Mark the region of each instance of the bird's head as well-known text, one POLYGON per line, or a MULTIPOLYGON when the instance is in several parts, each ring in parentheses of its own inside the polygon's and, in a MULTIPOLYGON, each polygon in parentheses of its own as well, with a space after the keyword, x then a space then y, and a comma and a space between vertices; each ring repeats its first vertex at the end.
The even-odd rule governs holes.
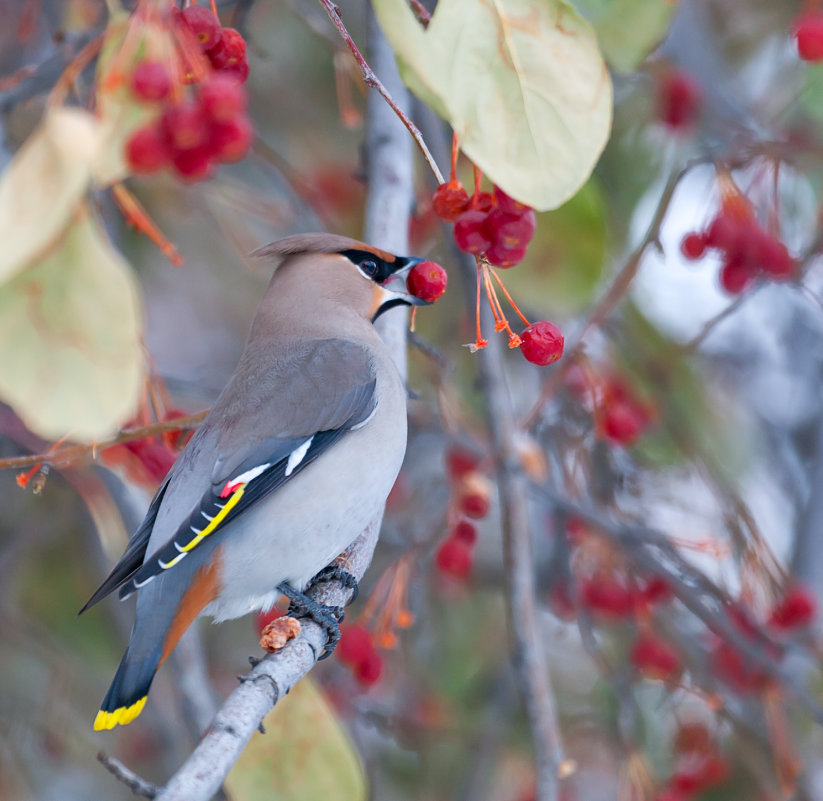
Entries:
POLYGON ((398 256, 356 240, 331 234, 299 234, 282 239, 257 251, 254 255, 274 262, 275 272, 273 283, 291 280, 310 281, 317 290, 354 309, 372 322, 387 310, 400 305, 416 306, 427 305, 431 302, 415 295, 408 285, 409 275, 414 266, 423 262, 420 258, 398 256))

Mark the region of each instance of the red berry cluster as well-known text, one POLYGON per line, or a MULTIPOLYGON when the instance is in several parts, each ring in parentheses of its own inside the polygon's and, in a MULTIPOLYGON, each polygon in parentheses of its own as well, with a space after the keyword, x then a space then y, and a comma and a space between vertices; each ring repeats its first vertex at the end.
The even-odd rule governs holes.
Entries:
POLYGON ((792 27, 792 31, 796 42, 798 53, 801 59, 811 62, 818 62, 823 61, 823 12, 816 10, 802 13, 795 21, 792 27))
POLYGON ((741 294, 759 277, 775 280, 786 280, 792 278, 796 271, 796 263, 783 243, 776 237, 764 230, 757 220, 748 201, 738 193, 724 198, 720 211, 704 231, 688 233, 681 242, 681 252, 688 260, 700 260, 707 250, 713 249, 722 255, 722 265, 719 278, 722 288, 730 294, 741 294))
POLYGON ((536 230, 536 215, 532 208, 511 198, 497 186, 492 193, 477 191, 470 197, 460 181, 452 180, 437 187, 432 202, 435 213, 445 221, 454 223, 453 235, 458 248, 465 253, 485 256, 490 263, 501 268, 509 268, 518 264, 524 259, 528 245, 536 230))
MULTIPOLYGON (((711 643, 711 660, 713 669, 718 678, 738 693, 744 694, 764 691, 771 682, 769 675, 759 664, 754 662, 734 645, 718 636, 713 636, 711 643)), ((774 659, 781 659, 780 647, 765 638, 759 630, 749 612, 740 604, 731 604, 726 609, 727 617, 739 634, 754 645, 761 648, 774 659)))
POLYGON ((446 291, 448 278, 445 270, 437 263, 430 261, 424 261, 414 266, 409 272, 407 280, 407 286, 412 295, 430 303, 437 301, 446 291))
POLYGON ((569 369, 566 376, 566 386, 570 394, 586 406, 593 415, 595 423, 595 433, 598 438, 615 445, 627 447, 632 445, 653 426, 656 420, 656 409, 643 400, 634 392, 625 378, 613 373, 600 375, 590 368, 578 364, 569 369))
POLYGON ((672 67, 667 67, 660 75, 657 90, 657 118, 672 131, 683 132, 690 130, 696 122, 700 109, 702 94, 699 84, 688 74, 672 67))
POLYGON ((370 633, 364 626, 357 624, 341 627, 341 636, 336 649, 337 656, 340 662, 351 669, 355 678, 362 687, 368 687, 373 685, 380 679, 382 672, 382 658, 375 647, 370 633))
POLYGON ((247 154, 253 135, 252 126, 246 112, 247 97, 243 84, 248 75, 249 67, 244 39, 235 29, 221 27, 218 18, 205 7, 194 5, 176 13, 171 22, 184 42, 193 41, 192 53, 183 52, 183 62, 199 61, 199 70, 184 65, 182 82, 197 85, 192 97, 187 97, 176 78, 178 71, 159 61, 144 60, 138 63, 131 76, 130 86, 136 98, 143 102, 158 105, 159 115, 152 123, 136 131, 126 143, 126 159, 133 173, 148 174, 169 167, 185 180, 196 181, 209 177, 216 164, 238 161, 247 154))
POLYGON ((438 547, 435 557, 435 564, 440 572, 461 580, 467 578, 473 566, 474 548, 477 541, 477 530, 471 520, 482 519, 488 514, 492 487, 490 481, 479 469, 479 460, 475 454, 455 446, 446 452, 446 465, 451 484, 451 500, 448 518, 451 522, 448 536, 438 547))
POLYGON ((668 680, 676 678, 682 670, 682 661, 677 651, 668 643, 651 632, 643 632, 636 639, 631 649, 630 658, 631 664, 642 674, 649 679, 668 680))
POLYGON ((814 621, 817 610, 817 606, 815 598, 807 588, 796 586, 788 589, 784 595, 771 609, 768 616, 768 624, 770 628, 782 632, 789 632, 806 627, 814 621))
POLYGON ((657 801, 688 801, 711 789, 722 785, 730 776, 730 765, 720 752, 718 744, 712 733, 701 723, 694 722, 681 724, 675 738, 676 759, 674 769, 667 782, 665 787, 657 797, 657 801))

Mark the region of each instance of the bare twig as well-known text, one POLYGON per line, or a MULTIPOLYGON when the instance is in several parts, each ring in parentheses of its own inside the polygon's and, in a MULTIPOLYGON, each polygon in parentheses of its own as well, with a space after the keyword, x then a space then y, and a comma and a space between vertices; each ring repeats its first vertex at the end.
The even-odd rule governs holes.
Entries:
POLYGON ((345 42, 360 68, 363 76, 364 82, 369 86, 376 89, 403 123, 415 141, 439 184, 444 183, 444 178, 432 156, 419 130, 404 110, 399 106, 368 64, 351 37, 342 21, 339 10, 331 0, 319 0, 329 17, 345 42))
POLYGON ((145 798, 152 799, 157 797, 159 790, 157 786, 145 780, 132 771, 118 760, 105 754, 102 750, 97 756, 98 761, 116 778, 128 787, 134 794, 145 798))
POLYGON ((205 418, 207 410, 182 417, 156 422, 148 425, 124 429, 114 437, 91 445, 81 444, 70 444, 45 453, 0 459, 0 469, 21 469, 40 464, 58 467, 76 466, 87 461, 96 461, 98 452, 115 445, 145 438, 145 437, 195 428, 205 418))

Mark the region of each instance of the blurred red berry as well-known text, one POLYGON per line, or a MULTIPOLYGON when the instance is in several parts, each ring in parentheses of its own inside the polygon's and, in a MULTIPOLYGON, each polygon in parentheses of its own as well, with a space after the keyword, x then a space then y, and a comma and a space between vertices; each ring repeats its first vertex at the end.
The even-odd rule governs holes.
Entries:
POLYGON ((817 62, 823 60, 823 12, 815 11, 813 12, 805 12, 794 22, 794 36, 800 58, 806 61, 817 62))
POLYGON ((361 686, 368 687, 373 685, 378 682, 382 674, 382 658, 376 650, 372 650, 366 657, 362 659, 353 666, 353 672, 356 679, 361 686))
POLYGON ((714 749, 714 737, 705 724, 697 721, 679 723, 674 742, 674 749, 676 753, 681 754, 692 752, 709 753, 714 749))
POLYGON ((777 239, 768 236, 761 242, 760 251, 760 269, 770 277, 778 280, 791 278, 795 274, 796 264, 785 245, 777 239))
POLYGON ((489 212, 486 223, 489 234, 494 244, 501 248, 512 249, 518 249, 524 247, 532 240, 536 227, 536 214, 532 209, 528 208, 524 211, 517 214, 509 213, 497 208, 489 212))
POLYGON ((149 174, 157 171, 168 163, 169 156, 166 144, 166 139, 157 125, 150 125, 137 131, 131 136, 126 145, 126 160, 132 172, 140 174, 149 174))
POLYGON ((543 366, 550 364, 556 361, 562 356, 564 348, 564 337, 558 326, 548 321, 542 320, 531 324, 521 333, 521 351, 525 359, 531 363, 543 366))
POLYGON ((205 145, 209 135, 208 121, 200 105, 191 101, 185 101, 179 104, 168 107, 164 112, 160 120, 160 125, 172 151, 177 150, 192 150, 205 145))
POLYGON ((477 529, 472 523, 467 520, 461 520, 456 525, 451 533, 451 537, 471 546, 475 544, 477 539, 477 529))
POLYGON ((634 643, 630 656, 631 663, 645 676, 650 678, 666 680, 674 677, 679 674, 682 668, 682 664, 679 654, 669 644, 658 638, 649 634, 641 634, 634 643))
POLYGON ((363 625, 354 624, 341 627, 341 636, 336 649, 337 658, 340 662, 352 666, 357 664, 367 658, 375 649, 369 632, 363 625))
POLYGON ((468 194, 460 181, 454 180, 437 186, 432 198, 432 205, 437 216, 446 222, 455 222, 460 215, 468 209, 470 199, 468 194))
POLYGON ((814 620, 816 613, 816 600, 808 589, 800 587, 795 587, 788 590, 784 596, 771 610, 768 621, 771 626, 779 629, 788 630, 809 625, 814 620))
POLYGON ((171 156, 171 161, 178 175, 188 181, 193 182, 203 180, 209 177, 214 170, 211 151, 205 147, 196 148, 174 151, 171 156))
POLYGON ((526 255, 527 247, 512 249, 504 247, 495 242, 485 251, 485 255, 489 262, 497 267, 507 269, 513 267, 522 262, 526 255))
POLYGON ((681 242, 681 252, 686 259, 695 260, 702 258, 705 252, 707 243, 704 235, 696 232, 693 232, 686 235, 681 242))
POLYGON ((152 479, 158 483, 164 479, 176 460, 176 455, 159 439, 155 437, 149 437, 125 443, 125 448, 137 457, 142 466, 152 479))
POLYGON ((245 55, 229 66, 220 68, 221 73, 232 77, 240 83, 245 83, 249 75, 250 69, 248 57, 249 56, 245 55))
POLYGON ((219 70, 232 69, 246 58, 246 42, 239 32, 231 28, 223 28, 220 39, 208 51, 208 56, 214 68, 219 70))
POLYGON ((600 423, 603 436, 609 441, 622 446, 629 446, 635 443, 642 434, 646 426, 646 418, 641 409, 630 401, 616 400, 609 403, 603 411, 600 423))
POLYGON ((222 30, 219 20, 212 11, 204 6, 192 5, 182 10, 182 19, 197 41, 201 48, 205 51, 212 49, 222 41, 222 30))
POLYGON ((734 295, 740 294, 746 290, 752 283, 754 279, 754 275, 748 265, 741 259, 734 257, 727 257, 722 266, 719 276, 719 281, 722 288, 728 293, 734 295))
POLYGON ((446 466, 449 476, 453 479, 460 479, 477 469, 480 460, 477 455, 459 447, 455 446, 447 450, 445 456, 446 466))
POLYGON ((222 123, 227 123, 245 112, 247 99, 245 90, 232 76, 224 73, 213 73, 199 88, 199 100, 204 113, 211 120, 222 123))
POLYGON ((471 547, 463 541, 453 537, 449 537, 439 547, 435 556, 435 563, 439 571, 456 578, 464 579, 471 573, 473 558, 471 547))
POLYGON ((745 230, 747 226, 734 216, 721 210, 710 224, 704 235, 707 246, 726 251, 732 251, 736 250, 746 234, 745 230))
POLYGON ((634 610, 634 594, 632 588, 613 574, 599 573, 582 581, 579 586, 580 602, 588 609, 604 617, 612 619, 621 619, 632 615, 634 610))
POLYGON ((469 491, 459 497, 459 507, 461 512, 468 517, 474 519, 483 519, 488 513, 490 505, 490 500, 487 493, 476 491, 469 491))
POLYGON ((672 789, 688 797, 692 797, 721 784, 728 778, 730 772, 728 762, 721 756, 716 754, 692 752, 680 758, 675 771, 669 781, 672 789))
POLYGON ((229 163, 238 161, 245 157, 249 150, 254 136, 251 123, 245 115, 240 115, 227 122, 214 124, 211 128, 211 144, 216 158, 223 162, 229 163))
POLYGON ((154 102, 161 101, 167 97, 171 89, 171 78, 168 70, 162 62, 147 60, 139 63, 135 68, 131 78, 131 89, 135 96, 143 101, 154 102))
POLYGON ((666 125, 675 130, 683 130, 692 126, 695 122, 698 115, 702 94, 699 84, 689 75, 676 69, 668 69, 660 80, 658 88, 658 118, 666 125))
POLYGON ((646 604, 651 605, 667 602, 673 598, 673 593, 671 588, 667 581, 661 576, 651 576, 640 584, 639 593, 640 597, 646 604))
POLYGON ((487 216, 486 212, 470 210, 461 214, 456 220, 453 233, 457 247, 464 252, 474 254, 481 254, 487 250, 492 243, 491 238, 486 228, 485 223, 487 216))
POLYGON ((436 302, 446 291, 448 277, 446 271, 437 263, 430 261, 425 261, 416 265, 410 270, 407 280, 407 286, 412 295, 429 302, 436 302))

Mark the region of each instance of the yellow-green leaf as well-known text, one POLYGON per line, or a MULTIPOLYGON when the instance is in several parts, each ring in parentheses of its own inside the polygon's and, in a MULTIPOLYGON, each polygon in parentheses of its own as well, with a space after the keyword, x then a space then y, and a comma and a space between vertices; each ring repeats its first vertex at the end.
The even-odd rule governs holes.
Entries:
POLYGON ((309 801, 315 799, 333 799, 337 801, 364 801, 367 797, 365 779, 358 755, 332 709, 322 694, 309 679, 303 679, 264 719, 265 735, 256 732, 226 779, 225 784, 233 801, 309 801))
POLYGON ((426 30, 417 22, 405 0, 374 0, 374 7, 383 30, 393 46, 406 85, 450 122, 460 139, 464 152, 507 193, 539 210, 553 209, 573 195, 588 178, 608 138, 611 123, 612 87, 592 29, 564 0, 440 0, 426 30))
POLYGON ((137 402, 142 370, 139 291, 128 264, 113 247, 84 204, 48 253, 0 288, 0 399, 9 404, 32 431, 51 441, 67 434, 75 441, 91 441, 111 435, 133 413, 137 402))
POLYGON ((0 177, 0 283, 9 279, 50 246, 63 230, 87 189, 91 175, 91 165, 97 151, 99 130, 93 117, 83 110, 58 107, 47 110, 41 123, 15 155, 0 177))
POLYGON ((594 26, 603 52, 610 65, 619 72, 628 73, 636 70, 649 54, 665 36, 679 0, 576 0, 576 5, 594 26))

